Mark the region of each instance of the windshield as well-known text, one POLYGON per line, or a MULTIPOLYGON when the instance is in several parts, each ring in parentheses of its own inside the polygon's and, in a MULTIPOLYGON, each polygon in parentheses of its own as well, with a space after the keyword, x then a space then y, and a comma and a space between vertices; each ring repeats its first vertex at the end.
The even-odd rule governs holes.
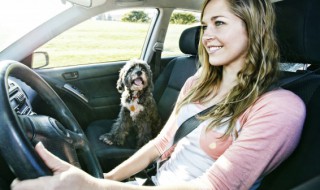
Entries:
POLYGON ((60 0, 2 0, 0 4, 0 51, 1 51, 30 31, 54 16, 58 14, 71 6, 70 2, 65 4, 60 0))

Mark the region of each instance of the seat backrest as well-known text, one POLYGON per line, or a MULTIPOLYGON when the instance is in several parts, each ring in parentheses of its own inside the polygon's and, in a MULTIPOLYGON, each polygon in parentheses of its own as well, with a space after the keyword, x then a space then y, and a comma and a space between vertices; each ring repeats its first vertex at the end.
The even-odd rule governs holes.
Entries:
POLYGON ((166 121, 173 109, 173 105, 174 105, 177 99, 179 93, 182 87, 186 80, 196 72, 198 63, 197 52, 199 40, 200 25, 186 29, 181 35, 179 42, 179 46, 181 51, 187 55, 177 57, 170 61, 158 77, 155 83, 154 93, 154 97, 158 105, 158 109, 160 114, 163 121, 166 121))
MULTIPOLYGON (((307 110, 305 122, 300 142, 293 154, 271 173, 265 177, 259 189, 291 189, 307 182, 313 179, 319 179, 320 171, 320 119, 319 115, 320 105, 320 77, 319 72, 312 72, 306 76, 305 73, 300 74, 302 77, 287 84, 283 87, 297 94, 305 102, 307 110)), ((276 26, 282 61, 289 63, 304 63, 311 64, 310 68, 318 68, 320 61, 320 35, 320 0, 286 0, 275 3, 277 18, 277 26, 276 26)))

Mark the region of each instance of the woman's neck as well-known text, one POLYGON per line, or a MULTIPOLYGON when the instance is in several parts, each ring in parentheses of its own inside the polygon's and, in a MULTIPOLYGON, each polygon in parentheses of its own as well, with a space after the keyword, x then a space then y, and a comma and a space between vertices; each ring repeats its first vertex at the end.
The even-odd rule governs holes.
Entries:
POLYGON ((223 72, 222 79, 219 87, 217 88, 213 88, 212 92, 208 97, 203 103, 206 106, 210 106, 218 103, 221 102, 232 89, 237 83, 237 77, 238 71, 233 70, 229 69, 224 69, 223 72))

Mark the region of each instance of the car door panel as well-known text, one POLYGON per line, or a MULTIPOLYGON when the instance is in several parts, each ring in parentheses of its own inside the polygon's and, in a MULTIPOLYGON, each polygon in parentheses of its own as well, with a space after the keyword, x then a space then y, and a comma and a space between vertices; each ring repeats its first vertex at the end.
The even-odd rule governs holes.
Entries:
POLYGON ((115 119, 118 113, 120 106, 120 94, 116 88, 116 82, 118 78, 119 71, 126 62, 117 62, 113 63, 97 64, 92 65, 78 66, 60 68, 50 69, 39 69, 35 71, 42 76, 57 92, 78 120, 81 125, 85 127, 90 122, 100 119, 115 119))

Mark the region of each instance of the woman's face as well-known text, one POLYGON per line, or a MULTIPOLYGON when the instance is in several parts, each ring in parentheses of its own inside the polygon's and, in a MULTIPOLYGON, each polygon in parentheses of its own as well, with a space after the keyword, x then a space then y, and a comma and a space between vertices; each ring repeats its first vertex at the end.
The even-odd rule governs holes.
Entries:
POLYGON ((211 65, 218 66, 230 67, 239 71, 243 66, 248 47, 248 37, 246 29, 245 24, 242 20, 230 12, 226 0, 211 0, 204 9, 202 22, 204 31, 202 39, 202 42, 209 56, 209 61, 211 65))

